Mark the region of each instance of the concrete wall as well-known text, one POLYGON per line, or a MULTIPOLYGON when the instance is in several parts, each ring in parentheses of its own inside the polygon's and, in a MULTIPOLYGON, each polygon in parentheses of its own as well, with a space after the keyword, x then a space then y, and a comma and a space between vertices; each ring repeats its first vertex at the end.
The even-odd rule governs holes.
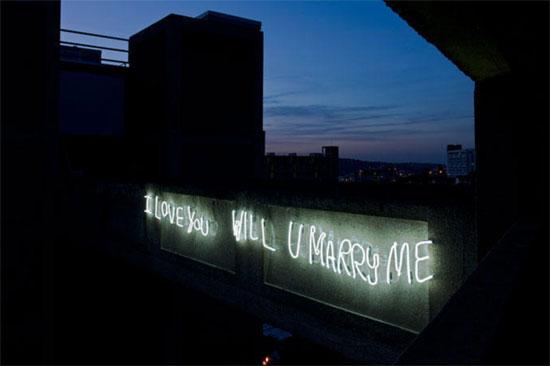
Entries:
POLYGON ((544 69, 540 75, 520 74, 507 74, 477 82, 475 88, 475 125, 478 177, 478 207, 480 250, 480 256, 484 255, 504 234, 509 227, 520 217, 527 217, 543 225, 548 224, 548 132, 549 110, 548 69, 544 69))
POLYGON ((97 73, 78 71, 61 70, 59 74, 59 101, 60 105, 59 122, 59 132, 62 134, 122 136, 124 129, 124 119, 125 77, 121 75, 104 75, 97 73))
POLYGON ((476 242, 473 212, 473 198, 463 192, 455 195, 435 190, 421 193, 380 191, 359 198, 349 194, 272 192, 258 190, 249 192, 205 191, 198 188, 185 189, 167 186, 117 183, 97 183, 84 181, 74 186, 71 206, 66 209, 68 229, 66 235, 83 238, 80 241, 135 263, 243 310, 293 333, 310 339, 326 347, 363 362, 384 363, 393 362, 414 337, 413 333, 378 321, 313 300, 308 297, 265 284, 268 258, 262 245, 236 245, 233 250, 234 264, 224 270, 190 259, 194 254, 163 250, 167 243, 174 242, 164 227, 155 223, 156 219, 145 213, 145 195, 155 192, 208 197, 216 202, 233 201, 236 207, 264 207, 271 205, 322 210, 330 216, 330 211, 344 211, 350 213, 427 222, 428 238, 434 241, 433 254, 437 260, 430 269, 437 275, 429 285, 427 317, 432 318, 459 287, 476 264, 476 242))

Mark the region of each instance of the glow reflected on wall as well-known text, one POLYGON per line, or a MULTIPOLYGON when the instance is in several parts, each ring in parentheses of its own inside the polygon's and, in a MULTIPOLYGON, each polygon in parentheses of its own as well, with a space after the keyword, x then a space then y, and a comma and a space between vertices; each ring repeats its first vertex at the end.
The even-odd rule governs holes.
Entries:
MULTIPOLYGON (((358 277, 372 285, 378 284, 380 260, 380 256, 377 252, 371 256, 372 244, 367 242, 365 246, 348 238, 344 238, 339 241, 335 255, 333 240, 326 240, 327 233, 318 229, 316 225, 301 224, 297 225, 292 221, 289 221, 287 246, 289 256, 293 259, 299 259, 302 246, 302 238, 305 227, 309 227, 308 234, 307 256, 310 265, 319 264, 328 269, 332 267, 334 272, 354 278, 358 277), (298 231, 292 228, 298 226, 298 231)), ((386 267, 386 284, 391 285, 395 280, 392 276, 394 270, 398 278, 405 272, 408 284, 413 284, 413 274, 410 262, 414 260, 414 276, 419 284, 434 278, 432 274, 421 279, 419 272, 424 270, 420 265, 427 266, 430 258, 429 253, 424 256, 419 256, 418 246, 432 244, 432 241, 422 241, 415 244, 415 257, 411 259, 409 243, 405 242, 401 244, 394 242, 387 255, 388 259, 386 267), (406 271, 403 270, 406 265, 406 271)))
POLYGON ((267 210, 277 243, 284 241, 283 250, 270 253, 266 256, 265 283, 269 285, 337 308, 413 331, 418 331, 427 324, 429 311, 429 284, 436 277, 429 271, 433 257, 430 249, 434 243, 428 239, 428 226, 426 222, 290 207, 269 206, 267 210))
POLYGON ((160 195, 150 193, 144 196, 144 213, 159 230, 161 249, 235 273, 235 254, 246 255, 248 248, 255 246, 262 249, 265 263, 264 280, 266 284, 351 312, 414 331, 421 329, 428 321, 428 284, 436 277, 430 270, 432 241, 427 239, 428 231, 426 222, 291 207, 263 206, 240 209, 235 201, 221 200, 204 197, 164 193, 160 195))
POLYGON ((165 193, 158 194, 148 193, 145 197, 144 212, 149 219, 146 224, 150 231, 155 233, 161 249, 233 273, 235 272, 234 246, 227 246, 226 239, 231 236, 231 232, 227 233, 223 223, 218 218, 219 214, 232 206, 232 202, 205 197, 165 193))

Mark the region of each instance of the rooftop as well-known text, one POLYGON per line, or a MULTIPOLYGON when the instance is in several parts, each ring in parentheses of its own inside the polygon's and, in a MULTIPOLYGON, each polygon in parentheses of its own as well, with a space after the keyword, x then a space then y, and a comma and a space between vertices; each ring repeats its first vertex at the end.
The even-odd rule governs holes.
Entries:
POLYGON ((202 19, 207 21, 211 21, 235 25, 242 27, 250 28, 258 30, 262 29, 261 28, 261 22, 244 18, 226 14, 213 11, 209 10, 201 14, 196 17, 198 19, 202 19))

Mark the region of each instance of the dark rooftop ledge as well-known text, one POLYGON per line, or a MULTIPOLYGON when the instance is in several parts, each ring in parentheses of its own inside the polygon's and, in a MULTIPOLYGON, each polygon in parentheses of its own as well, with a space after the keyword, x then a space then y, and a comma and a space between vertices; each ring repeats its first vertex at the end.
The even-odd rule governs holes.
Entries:
POLYGON ((220 29, 224 32, 236 33, 242 35, 257 35, 256 31, 261 32, 261 22, 257 21, 211 11, 208 11, 196 17, 190 17, 172 13, 134 34, 130 38, 130 46, 135 42, 139 42, 151 35, 166 31, 167 27, 173 26, 180 27, 184 27, 187 29, 197 29, 198 26, 201 29, 209 28, 214 29, 220 29))
POLYGON ((129 69, 128 67, 114 65, 112 64, 96 64, 84 63, 73 61, 59 61, 59 71, 67 71, 83 73, 98 74, 114 76, 125 77, 127 76, 129 69))
POLYGON ((287 183, 251 183, 235 185, 219 184, 210 185, 200 184, 175 185, 168 183, 158 185, 174 193, 192 194, 224 199, 234 199, 243 196, 256 199, 265 203, 279 202, 283 205, 359 213, 364 213, 363 203, 367 202, 420 204, 435 205, 451 204, 455 205, 466 206, 474 204, 474 193, 472 187, 427 185, 429 186, 370 182, 355 184, 331 184, 304 182, 291 182, 287 183))
POLYGON ((473 221, 475 217, 475 196, 473 186, 439 185, 419 185, 376 182, 367 182, 355 184, 343 183, 336 184, 304 182, 274 183, 248 183, 233 184, 222 182, 212 182, 180 184, 168 181, 126 180, 104 181, 100 179, 72 177, 81 184, 88 185, 131 187, 154 187, 155 191, 201 196, 220 199, 246 201, 261 205, 266 204, 314 209, 424 221, 434 224, 456 219, 458 217, 468 217, 467 221, 471 221, 471 234, 475 235, 473 221))
POLYGON ((255 29, 260 31, 261 27, 261 22, 244 18, 226 14, 213 11, 209 10, 201 14, 196 17, 198 19, 203 19, 203 20, 216 22, 228 24, 235 25, 242 27, 255 29))

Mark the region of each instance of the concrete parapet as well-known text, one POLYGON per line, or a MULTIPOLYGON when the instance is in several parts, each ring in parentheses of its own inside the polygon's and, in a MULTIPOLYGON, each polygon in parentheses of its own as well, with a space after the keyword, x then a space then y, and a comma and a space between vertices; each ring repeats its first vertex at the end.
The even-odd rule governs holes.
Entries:
MULTIPOLYGON (((393 362, 415 336, 435 315, 458 288, 476 265, 476 241, 472 197, 463 192, 424 192, 413 194, 395 189, 379 189, 359 197, 341 192, 331 194, 278 192, 259 189, 242 191, 228 190, 218 191, 162 185, 83 181, 73 186, 72 208, 65 211, 71 228, 82 234, 91 223, 95 227, 84 242, 142 266, 246 311, 262 319, 362 362, 385 363, 393 362), (358 273, 352 280, 349 258, 332 262, 333 268, 323 268, 318 255, 310 265, 307 255, 274 259, 270 248, 281 249, 276 253, 287 253, 288 216, 297 221, 292 240, 296 241, 300 216, 309 229, 316 225, 317 235, 324 231, 337 242, 342 241, 339 231, 348 231, 351 241, 361 243, 362 223, 354 229, 353 222, 363 222, 381 236, 389 230, 382 227, 395 223, 402 227, 414 224, 426 231, 410 243, 411 262, 414 268, 414 243, 425 239, 433 241, 429 270, 436 278, 426 283, 415 283, 430 273, 415 274, 411 269, 412 284, 407 284, 407 273, 397 277, 396 267, 392 267, 392 285, 384 283, 375 288, 381 291, 377 301, 390 301, 385 312, 374 315, 372 306, 364 308, 367 297, 354 305, 354 296, 348 297, 355 285, 368 286, 358 273), (422 288, 427 290, 421 307, 414 297, 401 296, 403 300, 390 300, 382 294, 390 288, 422 288), (252 215, 246 241, 235 241, 235 224, 243 210, 252 215), (411 317, 395 317, 399 309, 410 311, 411 317), (412 321, 412 315, 425 312, 425 320, 412 321), (271 234, 262 233, 262 224, 267 232, 273 229, 264 222, 277 222, 271 234), (315 275, 320 279, 324 285, 315 290, 315 275), (336 272, 335 265, 339 265, 339 277, 322 274, 336 272), (286 276, 294 276, 295 280, 290 279, 279 281, 286 276), (299 274, 311 278, 303 282, 299 274), (262 234, 268 239, 262 243, 262 234)), ((389 242, 378 248, 381 260, 380 281, 385 281, 389 242)), ((308 233, 304 233, 302 248, 306 251, 308 233)), ((380 240, 376 238, 373 249, 380 240)))

